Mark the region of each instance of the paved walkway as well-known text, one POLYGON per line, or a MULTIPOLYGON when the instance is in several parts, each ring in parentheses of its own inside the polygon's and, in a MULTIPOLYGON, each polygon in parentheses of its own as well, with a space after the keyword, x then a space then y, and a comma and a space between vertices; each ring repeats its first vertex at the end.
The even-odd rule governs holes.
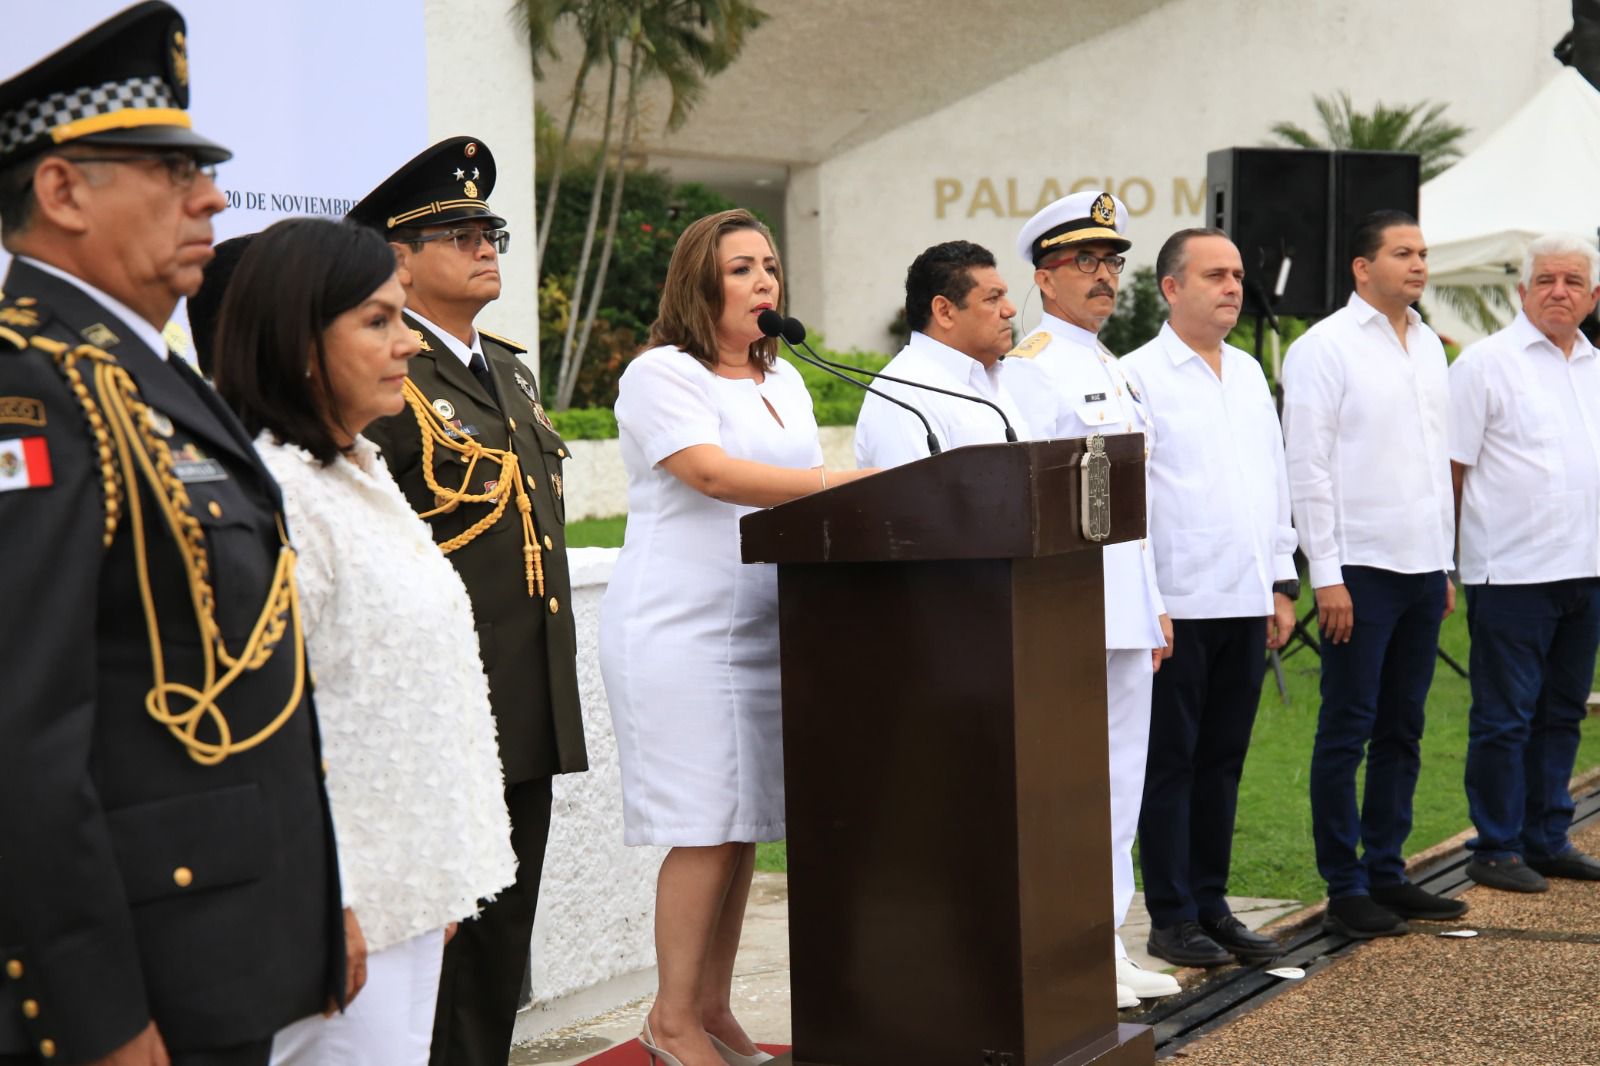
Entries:
MULTIPOLYGON (((1234 1066, 1246 1063, 1315 1063, 1319 1066, 1378 1066, 1424 1064, 1461 1066, 1594 1066, 1600 1063, 1600 1010, 1596 1009, 1596 975, 1600 973, 1600 883, 1552 879, 1549 893, 1526 895, 1471 886, 1461 896, 1472 908, 1460 922, 1414 923, 1412 935, 1364 943, 1216 1032, 1180 1048, 1181 1061, 1196 1066, 1234 1066), (1440 935, 1464 930, 1477 932, 1470 939, 1440 935)), ((1600 821, 1574 832, 1574 844, 1592 854, 1600 853, 1600 821)))
MULTIPOLYGON (((787 906, 787 880, 784 874, 758 873, 753 885, 734 983, 734 1006, 747 1031, 760 1042, 790 1044, 790 1017, 787 906)), ((513 1050, 510 1060, 512 1066, 573 1066, 637 1035, 652 998, 646 995, 545 1035, 513 1050)), ((1150 923, 1140 895, 1136 897, 1123 933, 1130 955, 1147 968, 1162 969, 1167 965, 1143 953, 1150 923)), ((1293 901, 1239 898, 1231 900, 1235 913, 1253 929, 1300 907, 1293 901)))

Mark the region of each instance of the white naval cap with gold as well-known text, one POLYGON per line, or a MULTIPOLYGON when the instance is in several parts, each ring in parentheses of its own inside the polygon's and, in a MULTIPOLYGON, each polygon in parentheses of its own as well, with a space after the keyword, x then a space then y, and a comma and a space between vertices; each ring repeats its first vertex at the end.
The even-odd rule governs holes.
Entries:
POLYGON ((1126 205, 1108 191, 1088 190, 1067 195, 1042 208, 1024 224, 1017 239, 1018 255, 1034 267, 1057 250, 1077 244, 1095 241, 1108 241, 1115 245, 1118 252, 1125 252, 1132 244, 1124 235, 1129 216, 1126 205))

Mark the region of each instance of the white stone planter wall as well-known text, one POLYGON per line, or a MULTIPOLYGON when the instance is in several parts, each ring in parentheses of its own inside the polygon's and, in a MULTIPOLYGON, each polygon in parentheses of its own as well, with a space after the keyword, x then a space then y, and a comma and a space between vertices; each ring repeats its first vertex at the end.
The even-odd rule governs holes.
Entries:
MULTIPOLYGON (((620 441, 611 440, 578 440, 567 443, 569 457, 565 465, 564 482, 568 521, 616 516, 627 512, 626 480, 620 453, 620 441)), ((831 469, 853 469, 856 465, 853 452, 853 426, 831 426, 820 428, 820 434, 826 465, 831 469)))
POLYGON ((620 778, 615 740, 597 658, 599 607, 618 549, 586 548, 571 550, 578 672, 590 768, 587 773, 558 776, 555 781, 553 818, 532 945, 533 1008, 518 1021, 517 1038, 523 1041, 581 1014, 573 1004, 601 997, 613 1005, 654 989, 653 911, 655 876, 665 849, 623 846, 620 778))

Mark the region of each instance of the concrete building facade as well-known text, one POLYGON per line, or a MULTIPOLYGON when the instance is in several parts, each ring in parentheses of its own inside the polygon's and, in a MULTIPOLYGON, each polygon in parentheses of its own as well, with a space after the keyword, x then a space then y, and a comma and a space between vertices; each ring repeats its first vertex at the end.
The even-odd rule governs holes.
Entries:
MULTIPOLYGON (((993 249, 1020 305, 1032 275, 1013 252, 1016 231, 1033 210, 1059 195, 1089 187, 1109 187, 1129 205, 1134 264, 1149 263, 1167 233, 1203 221, 1206 152, 1217 148, 1265 144, 1272 124, 1287 120, 1318 130, 1312 95, 1348 91, 1358 109, 1430 101, 1448 104, 1447 119, 1471 127, 1466 146, 1476 145, 1559 69, 1550 50, 1572 24, 1569 0, 1349 0, 1335 4, 1298 0, 1129 0, 1113 5, 1067 0, 1019 0, 996 6, 938 2, 861 5, 841 0, 786 0, 750 38, 739 62, 712 81, 688 123, 674 134, 663 133, 664 97, 646 99, 643 156, 680 179, 703 181, 780 221, 792 312, 838 347, 892 348, 888 327, 901 303, 904 269, 929 244, 962 237, 993 249)), ((553 65, 539 89, 546 106, 563 116, 571 85, 571 61, 553 65)), ((1036 294, 1024 309, 1029 325, 1038 317, 1036 294)))

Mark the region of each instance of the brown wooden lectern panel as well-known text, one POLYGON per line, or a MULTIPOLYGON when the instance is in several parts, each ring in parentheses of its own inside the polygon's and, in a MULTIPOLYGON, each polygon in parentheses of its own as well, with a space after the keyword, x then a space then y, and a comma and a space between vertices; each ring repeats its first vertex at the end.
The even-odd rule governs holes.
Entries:
MULTIPOLYGON (((1150 1030, 1117 1022, 1112 944, 1101 546, 1082 537, 1079 492, 1083 440, 976 446, 959 449, 744 518, 743 558, 778 563, 787 805, 794 1062, 806 1066, 1054 1066, 1153 1062, 1150 1030)), ((1143 437, 1108 437, 1113 541, 1136 538, 1143 528, 1143 437)))

